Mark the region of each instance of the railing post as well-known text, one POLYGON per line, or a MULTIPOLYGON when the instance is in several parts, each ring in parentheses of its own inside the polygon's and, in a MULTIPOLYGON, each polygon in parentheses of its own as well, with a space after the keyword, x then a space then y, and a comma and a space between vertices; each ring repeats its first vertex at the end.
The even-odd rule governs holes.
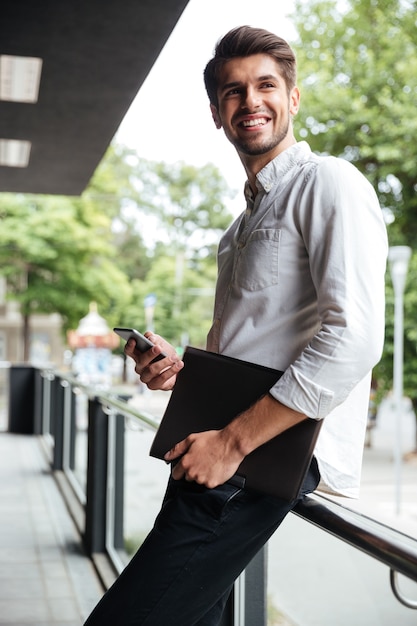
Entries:
POLYGON ((50 382, 49 389, 49 422, 47 431, 52 437, 55 441, 56 429, 57 413, 56 409, 57 403, 56 399, 57 389, 57 376, 54 374, 49 377, 50 382))
POLYGON ((53 382, 52 388, 53 390, 52 419, 54 439, 53 457, 52 466, 53 470, 60 470, 64 469, 64 407, 65 391, 60 377, 56 376, 53 382))
POLYGON ((70 393, 70 430, 69 453, 68 463, 70 469, 74 471, 75 465, 76 443, 77 424, 76 421, 77 417, 76 406, 76 396, 73 389, 72 385, 69 385, 69 389, 66 393, 70 393))
POLYGON ((74 470, 75 464, 76 427, 75 418, 76 420, 75 409, 75 397, 72 386, 69 381, 61 378, 60 382, 62 390, 59 396, 59 407, 62 412, 62 469, 65 471, 70 470, 74 470))
POLYGON ((11 433, 24 434, 34 434, 34 405, 35 383, 34 367, 25 365, 12 365, 9 371, 9 411, 8 430, 11 433))
POLYGON ((42 422, 43 400, 43 387, 44 379, 42 375, 41 370, 37 368, 35 371, 34 403, 34 435, 42 435, 42 422))
POLYGON ((90 556, 95 553, 105 552, 106 548, 106 502, 108 423, 108 418, 97 398, 89 399, 88 422, 88 444, 86 502, 86 510, 84 540, 85 549, 90 556))
POLYGON ((114 480, 115 486, 114 503, 115 507, 114 516, 114 547, 118 550, 124 549, 124 535, 123 531, 124 521, 124 466, 125 444, 124 438, 125 434, 125 419, 123 415, 118 414, 116 417, 116 431, 115 444, 116 448, 115 455, 115 473, 114 480))
POLYGON ((263 547, 249 564, 245 571, 245 626, 266 626, 267 622, 267 548, 263 547))
POLYGON ((124 561, 119 552, 124 552, 124 535, 123 531, 124 511, 124 421, 124 416, 106 408, 105 409, 108 419, 107 475, 106 494, 106 549, 116 569, 121 572, 124 567, 124 561))
POLYGON ((219 626, 267 626, 267 548, 264 546, 252 560, 244 571, 235 583, 227 603, 219 626))
POLYGON ((41 435, 48 435, 52 433, 51 427, 53 400, 53 390, 52 383, 55 377, 56 376, 49 371, 42 374, 42 391, 41 414, 41 435))

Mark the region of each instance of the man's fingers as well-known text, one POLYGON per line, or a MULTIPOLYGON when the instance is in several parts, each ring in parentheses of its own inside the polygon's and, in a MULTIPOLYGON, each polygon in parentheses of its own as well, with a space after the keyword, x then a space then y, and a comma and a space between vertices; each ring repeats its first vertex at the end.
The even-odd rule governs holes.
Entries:
POLYGON ((190 445, 188 438, 179 442, 164 455, 164 459, 167 461, 172 461, 184 455, 188 449, 190 445))

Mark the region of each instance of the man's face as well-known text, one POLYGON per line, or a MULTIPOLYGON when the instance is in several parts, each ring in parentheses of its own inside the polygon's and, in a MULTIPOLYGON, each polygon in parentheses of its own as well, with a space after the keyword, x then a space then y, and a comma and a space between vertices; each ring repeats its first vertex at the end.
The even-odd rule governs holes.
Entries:
POLYGON ((292 131, 291 118, 298 110, 299 92, 295 86, 288 95, 286 84, 279 71, 279 65, 267 54, 257 54, 247 57, 239 57, 229 60, 221 70, 218 91, 218 108, 211 106, 213 117, 217 128, 223 128, 227 137, 237 150, 242 158, 266 155, 271 159, 284 150, 295 141, 292 131))

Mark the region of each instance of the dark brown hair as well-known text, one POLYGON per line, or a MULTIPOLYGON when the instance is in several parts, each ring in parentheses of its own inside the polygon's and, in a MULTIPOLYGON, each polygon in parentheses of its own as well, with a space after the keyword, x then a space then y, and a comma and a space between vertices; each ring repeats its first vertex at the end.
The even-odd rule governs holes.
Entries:
POLYGON ((218 107, 218 101, 217 94, 219 75, 222 68, 227 61, 235 57, 244 57, 261 53, 269 55, 278 63, 282 76, 285 80, 288 92, 296 85, 296 60, 294 52, 286 41, 267 30, 245 26, 241 26, 230 31, 216 44, 214 56, 208 63, 204 71, 204 81, 210 103, 218 107))

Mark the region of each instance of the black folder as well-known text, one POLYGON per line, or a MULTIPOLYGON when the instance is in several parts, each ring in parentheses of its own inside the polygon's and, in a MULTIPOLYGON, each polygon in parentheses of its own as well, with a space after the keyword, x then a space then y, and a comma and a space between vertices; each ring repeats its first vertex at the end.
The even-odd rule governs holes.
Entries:
MULTIPOLYGON (((226 356, 187 346, 183 355, 184 367, 180 372, 150 450, 150 456, 162 459, 167 451, 190 434, 207 430, 220 429, 266 394, 283 373, 277 370, 226 356)), ((256 449, 243 460, 231 482, 245 488, 282 498, 289 501, 297 497, 310 464, 322 421, 307 418, 256 449)))

